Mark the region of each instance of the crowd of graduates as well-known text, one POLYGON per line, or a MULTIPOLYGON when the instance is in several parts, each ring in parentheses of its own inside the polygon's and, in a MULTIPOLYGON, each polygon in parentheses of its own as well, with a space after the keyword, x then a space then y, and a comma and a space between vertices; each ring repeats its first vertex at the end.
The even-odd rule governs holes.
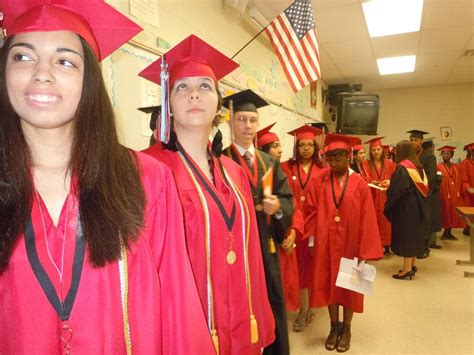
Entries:
POLYGON ((141 30, 137 25, 101 0, 91 0, 92 6, 69 0, 2 1, 1 7, 6 35, 0 58, 0 353, 81 354, 290 354, 286 311, 299 311, 290 331, 301 332, 314 320, 313 308, 327 306, 331 322, 325 348, 344 352, 350 349, 353 313, 363 313, 363 294, 336 286, 341 258, 358 259, 358 273, 366 260, 380 260, 392 252, 403 258, 403 266, 392 278, 412 280, 417 270, 416 259, 429 257, 430 248, 439 248, 435 233, 443 226, 442 240, 453 240, 452 228, 465 227, 454 211, 459 205, 474 206, 474 144, 465 145, 468 155, 459 167, 450 161, 455 147, 440 147, 443 162, 437 165, 430 147, 422 148, 424 131, 410 130, 410 141, 399 141, 393 154, 385 149, 380 136, 369 141, 369 160, 360 139, 305 125, 288 132, 294 137, 293 158, 281 163, 281 144, 269 125, 259 131, 259 110, 269 104, 251 89, 222 98, 218 82, 239 65, 193 34, 185 39, 138 75, 162 86, 162 106, 142 109, 152 113, 150 126, 154 132, 149 148, 140 153, 120 145, 111 106, 98 63, 141 30), (224 148, 219 127, 222 106, 230 111, 231 145, 224 148))

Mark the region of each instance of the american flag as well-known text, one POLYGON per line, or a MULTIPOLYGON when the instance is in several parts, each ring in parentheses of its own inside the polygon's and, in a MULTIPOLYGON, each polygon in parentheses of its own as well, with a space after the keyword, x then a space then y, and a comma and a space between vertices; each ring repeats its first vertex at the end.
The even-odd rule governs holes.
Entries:
POLYGON ((312 82, 321 77, 319 54, 319 49, 316 37, 315 28, 315 23, 311 4, 311 0, 296 0, 293 4, 271 22, 265 30, 278 57, 285 73, 294 92, 297 92, 312 82))

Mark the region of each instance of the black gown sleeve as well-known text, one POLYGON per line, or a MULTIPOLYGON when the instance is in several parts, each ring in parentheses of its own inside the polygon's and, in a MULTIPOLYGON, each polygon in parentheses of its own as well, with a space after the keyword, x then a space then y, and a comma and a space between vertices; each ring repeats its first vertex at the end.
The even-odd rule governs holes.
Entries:
POLYGON ((282 171, 279 162, 273 161, 274 171, 273 194, 277 196, 280 202, 282 214, 282 219, 277 219, 275 215, 272 216, 272 229, 276 238, 279 243, 282 243, 292 222, 293 206, 293 195, 287 181, 286 175, 282 171))
POLYGON ((384 214, 390 222, 393 214, 393 210, 396 206, 398 202, 405 194, 409 193, 410 187, 410 178, 406 169, 402 166, 398 166, 390 180, 390 186, 386 192, 387 198, 384 209, 384 214))

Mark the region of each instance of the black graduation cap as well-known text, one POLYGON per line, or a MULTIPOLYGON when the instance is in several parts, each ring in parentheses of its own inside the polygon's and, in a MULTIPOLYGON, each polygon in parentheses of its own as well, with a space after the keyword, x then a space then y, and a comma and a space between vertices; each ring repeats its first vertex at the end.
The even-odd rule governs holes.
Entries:
POLYGON ((328 127, 327 127, 326 123, 322 122, 310 122, 307 124, 309 124, 313 127, 320 129, 325 133, 328 133, 329 131, 328 127))
POLYGON ((238 93, 228 96, 224 98, 223 103, 224 107, 230 109, 230 102, 234 103, 233 104, 233 112, 244 111, 257 112, 257 109, 265 106, 270 105, 266 101, 250 89, 248 89, 238 93))
POLYGON ((427 134, 429 133, 424 131, 413 129, 415 130, 410 130, 405 133, 410 133, 410 137, 423 139, 423 135, 427 134))
POLYGON ((156 128, 156 123, 158 118, 161 113, 161 105, 157 106, 151 106, 138 108, 138 110, 139 110, 147 114, 152 114, 150 120, 149 126, 152 131, 154 131, 156 128))

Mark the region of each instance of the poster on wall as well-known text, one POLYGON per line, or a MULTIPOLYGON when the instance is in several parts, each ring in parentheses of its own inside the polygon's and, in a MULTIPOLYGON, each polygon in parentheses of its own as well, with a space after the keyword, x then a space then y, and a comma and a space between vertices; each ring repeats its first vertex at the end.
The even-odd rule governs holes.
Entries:
POLYGON ((317 103, 317 81, 314 81, 310 83, 310 106, 315 109, 316 109, 317 103))
POLYGON ((440 130, 441 140, 445 140, 450 141, 452 140, 452 131, 451 127, 441 127, 440 130))

